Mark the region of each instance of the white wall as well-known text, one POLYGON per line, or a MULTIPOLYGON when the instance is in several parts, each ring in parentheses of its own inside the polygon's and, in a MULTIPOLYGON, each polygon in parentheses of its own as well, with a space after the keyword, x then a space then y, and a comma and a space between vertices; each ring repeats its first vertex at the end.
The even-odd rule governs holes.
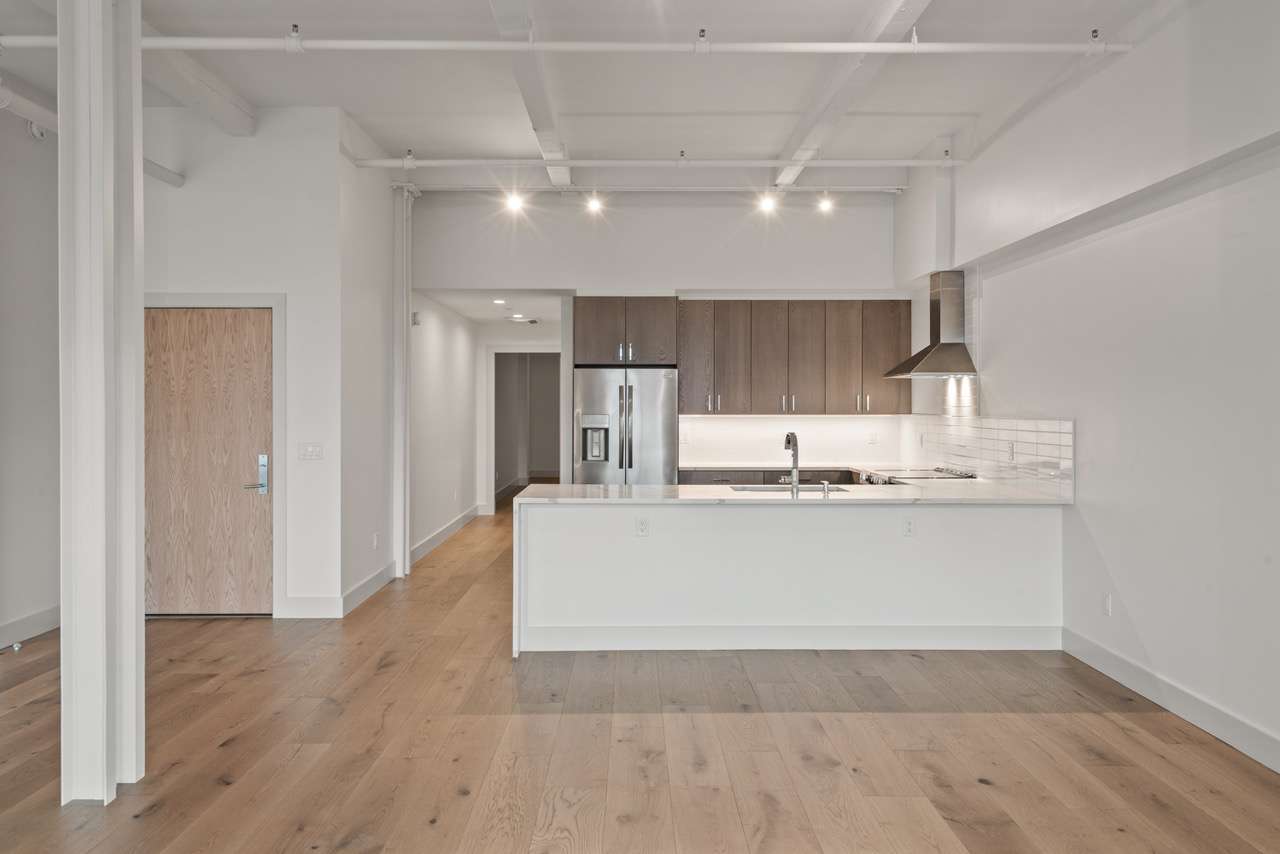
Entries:
POLYGON ((801 467, 811 468, 897 461, 901 454, 900 436, 902 418, 898 416, 738 416, 724 415, 702 416, 681 415, 679 421, 679 462, 681 467, 716 466, 790 466, 792 454, 783 447, 786 432, 795 432, 800 443, 801 467))
POLYGON ((1128 55, 1041 108, 1000 138, 975 160, 957 171, 956 260, 962 264, 1280 130, 1280 97, 1271 82, 1280 78, 1280 3, 1269 0, 1198 3, 1128 55))
POLYGON ((258 131, 251 137, 229 137, 183 108, 147 109, 145 143, 149 155, 186 173, 188 182, 180 189, 150 180, 146 186, 146 286, 148 292, 285 294, 286 301, 286 407, 287 459, 275 460, 275 472, 287 476, 286 588, 283 616, 333 616, 341 613, 342 506, 342 391, 338 134, 340 114, 336 109, 307 108, 259 111, 258 131), (325 458, 308 462, 295 459, 299 443, 322 443, 325 458))
MULTIPOLYGON (((1269 171, 1179 203, 1077 243, 983 275, 983 409, 1033 414, 1068 413, 1077 420, 1077 500, 1064 517, 1065 624, 1067 629, 1271 735, 1270 748, 1245 738, 1241 746, 1280 764, 1280 681, 1260 675, 1274 672, 1280 649, 1274 606, 1280 601, 1280 546, 1274 521, 1280 502, 1280 466, 1275 453, 1280 400, 1269 387, 1277 362, 1274 341, 1280 294, 1275 285, 1274 239, 1280 218, 1280 156, 1272 156, 1269 171), (1113 615, 1105 616, 1105 596, 1113 595, 1113 615)), ((1194 716, 1178 693, 1165 687, 1153 698, 1194 716)), ((1227 738, 1223 723, 1200 709, 1200 720, 1227 738)))
POLYGON ((560 459, 560 354, 542 353, 529 354, 529 470, 531 475, 558 476, 560 459))
POLYGON ((359 169, 344 158, 339 162, 340 190, 342 391, 342 588, 345 593, 381 572, 388 577, 394 572, 391 536, 393 365, 392 343, 393 280, 392 259, 393 203, 388 174, 382 170, 359 169))
POLYGON ((58 357, 57 148, 55 137, 39 143, 29 135, 25 120, 0 109, 0 262, 0 645, 6 645, 52 628, 58 621, 59 587, 59 529, 58 470, 59 466, 58 357))
POLYGON ((502 209, 497 194, 426 193, 415 207, 415 288, 531 288, 634 293, 688 289, 773 290, 880 290, 893 288, 893 197, 879 194, 842 195, 832 216, 816 214, 809 198, 789 200, 774 218, 756 212, 750 198, 742 195, 685 195, 635 194, 611 199, 606 213, 597 219, 584 213, 580 200, 538 193, 523 213, 513 217, 502 209))
POLYGON ((411 542, 417 555, 437 542, 442 531, 446 532, 475 514, 477 501, 476 465, 479 428, 476 418, 477 358, 478 335, 474 324, 421 292, 412 293, 412 310, 418 314, 419 325, 410 328, 410 380, 411 542))

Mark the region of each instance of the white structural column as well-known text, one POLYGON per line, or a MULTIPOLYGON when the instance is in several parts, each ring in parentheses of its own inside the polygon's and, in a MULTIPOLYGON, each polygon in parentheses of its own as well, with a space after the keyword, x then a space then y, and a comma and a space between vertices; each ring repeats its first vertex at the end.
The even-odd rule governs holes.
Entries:
POLYGON ((412 553, 410 515, 410 349, 411 299, 413 268, 413 240, 412 219, 414 202, 422 194, 413 184, 394 184, 394 229, 393 242, 394 264, 393 341, 393 383, 392 540, 396 574, 400 577, 410 575, 412 567, 412 553))
MULTIPOLYGON (((513 54, 512 59, 513 73, 524 102, 543 160, 550 162, 567 159, 568 155, 558 129, 555 111, 549 95, 541 55, 530 52, 513 54)), ((533 22, 529 0, 490 0, 491 9, 501 38, 505 41, 530 42, 533 37, 533 22)), ((547 172, 551 183, 558 188, 572 185, 570 167, 548 165, 547 172)))
MULTIPOLYGON (((857 97, 879 73, 887 57, 855 54, 824 59, 825 68, 802 116, 789 137, 779 159, 805 161, 819 158, 822 147, 857 97)), ((910 31, 932 0, 883 0, 853 36, 854 41, 899 41, 910 31)), ((805 167, 801 165, 780 167, 775 176, 775 186, 789 186, 794 184, 805 167)))
POLYGON ((61 654, 61 800, 113 801, 117 783, 135 781, 143 775, 144 630, 142 608, 142 209, 140 0, 62 0, 58 5, 60 388, 61 654))

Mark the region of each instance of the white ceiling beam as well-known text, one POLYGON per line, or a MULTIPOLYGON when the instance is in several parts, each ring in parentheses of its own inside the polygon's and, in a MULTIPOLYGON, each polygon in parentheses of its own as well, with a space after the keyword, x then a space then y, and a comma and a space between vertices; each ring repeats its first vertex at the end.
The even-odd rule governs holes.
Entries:
MULTIPOLYGON (((853 102, 879 73, 886 61, 885 55, 870 56, 857 54, 826 59, 819 84, 810 97, 801 118, 793 130, 778 159, 796 161, 807 161, 819 157, 821 149, 853 102)), ((906 36, 932 0, 886 0, 850 38, 856 41, 899 41, 906 36)), ((778 169, 775 175, 775 186, 792 186, 805 167, 801 165, 790 165, 778 169)))
MULTIPOLYGON (((548 162, 568 159, 568 155, 558 129, 555 111, 549 95, 541 55, 533 52, 524 52, 512 55, 512 70, 543 159, 548 162)), ((528 0, 490 0, 491 9, 501 40, 528 43, 533 38, 533 20, 528 0)), ((547 173, 554 187, 568 187, 572 183, 570 167, 547 165, 547 173)))
MULTIPOLYGON (((144 51, 142 74, 144 81, 175 100, 203 115, 223 131, 234 136, 251 136, 256 128, 256 114, 253 105, 213 72, 181 51, 144 51)), ((57 13, 57 0, 30 0, 37 7, 55 18, 57 13)), ((164 35, 143 21, 142 28, 143 38, 164 35)))

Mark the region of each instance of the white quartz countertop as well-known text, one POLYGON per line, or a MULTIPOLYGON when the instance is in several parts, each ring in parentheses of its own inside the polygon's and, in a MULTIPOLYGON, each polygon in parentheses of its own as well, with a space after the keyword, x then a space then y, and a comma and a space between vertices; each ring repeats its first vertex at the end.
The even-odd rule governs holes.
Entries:
POLYGON ((843 491, 833 491, 824 499, 820 490, 800 492, 799 498, 792 498, 790 492, 738 491, 723 485, 684 485, 626 486, 533 484, 515 496, 515 504, 665 504, 669 503, 774 505, 825 504, 953 504, 1058 505, 1072 502, 1057 495, 1056 483, 1044 486, 1023 481, 1004 482, 979 478, 975 479, 930 481, 889 485, 842 485, 843 491))

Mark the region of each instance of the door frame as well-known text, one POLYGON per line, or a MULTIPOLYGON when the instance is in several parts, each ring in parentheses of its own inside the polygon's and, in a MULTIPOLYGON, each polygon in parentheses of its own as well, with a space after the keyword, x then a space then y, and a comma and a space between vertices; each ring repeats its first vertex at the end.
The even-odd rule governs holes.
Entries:
MULTIPOLYGON (((480 369, 477 373, 478 389, 476 404, 481 413, 479 421, 483 428, 482 438, 477 447, 477 515, 491 515, 495 514, 494 453, 496 430, 495 394, 496 390, 496 357, 499 353, 512 354, 559 354, 561 358, 560 370, 563 378, 565 357, 559 344, 546 342, 497 342, 485 344, 480 369)), ((560 426, 561 468, 563 472, 564 460, 563 451, 564 425, 562 420, 560 426)), ((560 391, 563 396, 563 383, 560 391)), ((564 403, 561 399, 562 411, 564 403)))
POLYGON ((144 308, 266 308, 272 311, 272 463, 271 467, 272 523, 272 618, 285 611, 284 604, 287 598, 286 523, 287 466, 285 371, 286 356, 285 323, 286 295, 282 293, 176 293, 146 292, 144 296, 144 308))

